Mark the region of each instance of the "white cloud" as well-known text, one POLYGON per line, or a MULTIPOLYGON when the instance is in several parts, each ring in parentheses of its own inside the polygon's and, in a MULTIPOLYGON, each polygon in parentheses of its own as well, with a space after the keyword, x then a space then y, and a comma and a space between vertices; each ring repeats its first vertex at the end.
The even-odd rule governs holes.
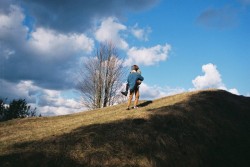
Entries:
POLYGON ((149 33, 153 32, 152 31, 150 27, 143 28, 143 29, 138 27, 138 24, 136 24, 131 28, 131 32, 137 39, 145 41, 148 41, 148 37, 149 33))
POLYGON ((0 92, 1 98, 15 99, 24 98, 29 102, 34 103, 36 102, 35 93, 39 88, 37 86, 33 85, 32 81, 21 81, 17 83, 14 83, 8 82, 4 80, 0 79, 0 85, 1 87, 0 92))
POLYGON ((69 98, 69 99, 62 96, 62 91, 50 90, 43 90, 42 93, 39 94, 38 98, 38 102, 39 110, 41 111, 42 115, 61 115, 70 114, 81 111, 86 110, 80 102, 75 99, 71 98, 69 98))
MULTIPOLYGON (((234 94, 238 95, 240 94, 236 88, 228 89, 226 87, 221 78, 221 76, 219 72, 216 67, 216 65, 210 63, 205 65, 204 66, 203 64, 202 69, 205 74, 202 76, 198 76, 192 81, 194 85, 194 88, 187 89, 189 90, 187 91, 192 91, 196 90, 212 88, 221 89, 225 90, 234 94)), ((140 99, 156 99, 167 96, 182 93, 188 90, 184 88, 179 87, 173 88, 172 88, 168 86, 163 87, 154 85, 154 86, 147 85, 144 81, 140 86, 140 93, 141 95, 140 99)), ((250 94, 247 95, 250 96, 250 94)))
POLYGON ((32 47, 32 48, 36 49, 36 53, 38 50, 43 56, 47 56, 49 57, 53 55, 57 57, 61 57, 65 55, 71 55, 72 53, 83 52, 91 52, 94 46, 94 41, 83 34, 74 34, 76 33, 70 34, 63 34, 47 29, 41 28, 37 28, 36 31, 32 32, 31 37, 30 41, 29 39, 29 43, 32 47))
POLYGON ((176 94, 184 92, 186 90, 183 88, 171 88, 167 86, 166 87, 162 87, 154 85, 155 86, 150 86, 143 82, 140 86, 140 92, 141 96, 140 99, 156 99, 167 96, 176 94))
POLYGON ((78 52, 92 52, 94 45, 94 41, 83 34, 79 34, 75 33, 65 34, 57 32, 52 30, 39 27, 34 30, 28 34, 28 27, 23 24, 25 16, 22 11, 18 6, 11 5, 9 9, 9 13, 0 13, 0 35, 1 39, 7 44, 11 44, 13 48, 6 47, 5 52, 5 57, 7 57, 15 52, 15 49, 20 50, 25 50, 30 54, 39 54, 44 56, 48 56, 55 55, 53 56, 72 55, 78 52), (29 40, 27 40, 28 38, 29 35, 29 40))
MULTIPOLYGON (((202 66, 202 70, 204 73, 204 75, 202 76, 198 76, 193 80, 192 81, 193 84, 195 89, 206 89, 211 88, 222 89, 231 92, 231 93, 239 95, 239 93, 237 89, 236 88, 228 89, 226 87, 221 78, 221 75, 217 69, 216 65, 210 63, 202 66)), ((192 90, 191 88, 190 90, 192 90)))
POLYGON ((79 109, 69 108, 61 106, 62 107, 46 106, 42 106, 44 107, 39 107, 39 111, 43 111, 41 112, 42 116, 53 116, 64 115, 71 114, 82 111, 79 109))
MULTIPOLYGON (((40 113, 44 116, 61 115, 73 113, 81 111, 86 110, 81 103, 77 99, 73 98, 68 98, 62 95, 64 91, 44 89, 35 85, 32 81, 21 81, 18 83, 10 83, 3 80, 0 80, 1 89, 0 90, 0 94, 3 95, 9 92, 10 92, 8 97, 0 97, 3 98, 8 98, 9 100, 23 98, 33 107, 37 107, 39 113, 40 113)), ((74 91, 72 90, 67 90, 70 91, 74 91)))
POLYGON ((222 82, 221 76, 216 66, 210 63, 202 66, 202 70, 204 73, 204 75, 202 76, 198 76, 193 80, 192 81, 193 84, 196 89, 216 88, 220 88, 224 87, 224 84, 222 82))
POLYGON ((153 65, 161 61, 165 61, 168 57, 171 47, 169 44, 164 44, 166 45, 158 45, 148 48, 144 48, 146 47, 139 48, 133 47, 129 49, 127 53, 128 57, 129 58, 125 61, 125 65, 138 64, 149 65, 153 65))
POLYGON ((239 93, 237 89, 235 88, 230 89, 226 90, 234 94, 239 95, 239 93))
POLYGON ((110 41, 114 43, 116 46, 117 47, 123 49, 127 49, 128 47, 128 43, 121 37, 120 32, 120 31, 124 31, 128 29, 127 28, 125 25, 119 23, 117 19, 113 17, 109 17, 105 19, 104 19, 101 24, 98 28, 95 33, 95 37, 97 41, 102 42, 110 41))

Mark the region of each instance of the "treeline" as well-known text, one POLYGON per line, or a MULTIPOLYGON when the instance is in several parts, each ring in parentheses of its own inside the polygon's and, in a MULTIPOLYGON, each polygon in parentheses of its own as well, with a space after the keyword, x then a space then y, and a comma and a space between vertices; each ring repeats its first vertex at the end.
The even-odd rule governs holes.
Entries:
MULTIPOLYGON (((37 108, 30 108, 32 107, 28 105, 25 99, 21 99, 15 100, 17 99, 12 100, 9 104, 5 102, 8 100, 6 99, 0 99, 0 121, 5 121, 18 118, 34 117, 37 116, 36 109, 37 108)), ((41 116, 41 115, 42 114, 38 115, 41 116)))

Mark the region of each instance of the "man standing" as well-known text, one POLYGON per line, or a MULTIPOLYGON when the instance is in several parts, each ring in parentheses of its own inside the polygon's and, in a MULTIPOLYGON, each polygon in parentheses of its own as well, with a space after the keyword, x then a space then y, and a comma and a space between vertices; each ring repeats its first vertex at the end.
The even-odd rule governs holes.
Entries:
POLYGON ((143 78, 139 72, 138 74, 137 70, 140 68, 136 65, 133 65, 131 69, 132 70, 129 75, 127 79, 128 84, 129 88, 129 97, 128 99, 127 110, 131 109, 130 108, 131 102, 133 98, 133 95, 135 95, 134 107, 132 108, 139 108, 137 107, 138 103, 140 94, 139 93, 139 86, 144 79, 144 76, 143 78))

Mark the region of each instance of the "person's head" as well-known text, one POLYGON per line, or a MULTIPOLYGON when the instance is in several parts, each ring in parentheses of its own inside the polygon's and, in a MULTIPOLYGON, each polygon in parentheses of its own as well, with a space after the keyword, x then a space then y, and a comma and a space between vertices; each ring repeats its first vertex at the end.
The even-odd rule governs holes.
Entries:
POLYGON ((131 70, 133 70, 137 71, 139 68, 137 65, 133 65, 132 67, 131 65, 131 70))

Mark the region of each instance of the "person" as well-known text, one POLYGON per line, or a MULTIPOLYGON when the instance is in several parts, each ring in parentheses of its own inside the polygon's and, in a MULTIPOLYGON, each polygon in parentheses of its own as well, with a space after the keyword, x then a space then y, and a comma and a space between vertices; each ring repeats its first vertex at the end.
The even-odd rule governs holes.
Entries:
MULTIPOLYGON (((141 75, 141 71, 137 65, 133 65, 131 68, 131 72, 130 73, 134 70, 141 75)), ((125 96, 127 96, 129 87, 128 81, 126 85, 126 89, 123 93, 123 90, 121 93, 125 96)), ((141 82, 140 80, 137 80, 137 84, 138 86, 142 83, 141 82)))
POLYGON ((130 109, 131 102, 133 98, 133 95, 135 95, 134 107, 133 107, 134 109, 138 108, 139 96, 140 96, 139 91, 139 85, 144 79, 144 77, 139 73, 136 71, 140 68, 136 65, 133 65, 132 68, 132 70, 129 75, 127 79, 127 83, 129 91, 129 96, 127 106, 127 110, 131 110, 130 109))

